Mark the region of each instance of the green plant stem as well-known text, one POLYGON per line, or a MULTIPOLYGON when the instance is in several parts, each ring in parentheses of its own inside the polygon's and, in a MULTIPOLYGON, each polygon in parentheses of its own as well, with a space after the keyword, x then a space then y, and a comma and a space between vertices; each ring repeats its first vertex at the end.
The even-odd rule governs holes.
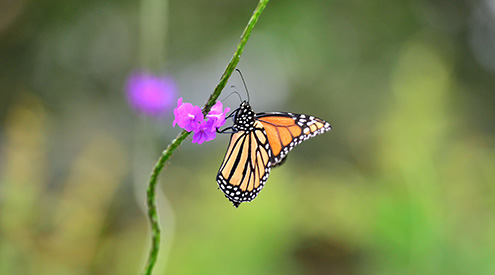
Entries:
POLYGON ((242 35, 236 51, 230 61, 213 93, 210 96, 202 112, 206 115, 209 111, 211 107, 215 104, 217 99, 237 65, 243 52, 245 44, 246 44, 255 25, 260 15, 264 9, 269 0, 260 0, 244 31, 242 35))
MULTIPOLYGON (((151 174, 147 192, 148 219, 149 219, 152 233, 151 238, 152 243, 144 273, 146 275, 152 274, 153 268, 156 263, 160 247, 160 243, 161 231, 159 223, 159 218, 156 203, 156 187, 158 177, 166 162, 183 141, 188 137, 191 132, 183 131, 174 139, 162 153, 159 159, 155 165, 151 174)), ((210 96, 203 109, 203 114, 207 114, 216 102, 227 82, 237 65, 239 61, 245 46, 256 23, 259 17, 266 6, 269 0, 260 0, 247 25, 242 35, 236 50, 213 93, 210 96)))

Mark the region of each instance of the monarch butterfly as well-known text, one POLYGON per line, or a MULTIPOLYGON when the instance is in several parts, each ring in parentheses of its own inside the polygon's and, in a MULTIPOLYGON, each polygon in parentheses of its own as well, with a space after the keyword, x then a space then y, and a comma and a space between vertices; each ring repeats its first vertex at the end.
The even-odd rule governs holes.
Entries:
POLYGON ((285 160, 287 153, 300 143, 310 138, 331 130, 330 124, 322 119, 302 114, 278 112, 255 113, 247 101, 243 101, 238 109, 233 111, 229 117, 233 116, 233 126, 218 132, 223 132, 228 129, 232 129, 232 133, 225 157, 218 172, 216 180, 220 188, 236 208, 243 202, 248 202, 255 199, 267 181, 271 168, 281 165, 285 160))

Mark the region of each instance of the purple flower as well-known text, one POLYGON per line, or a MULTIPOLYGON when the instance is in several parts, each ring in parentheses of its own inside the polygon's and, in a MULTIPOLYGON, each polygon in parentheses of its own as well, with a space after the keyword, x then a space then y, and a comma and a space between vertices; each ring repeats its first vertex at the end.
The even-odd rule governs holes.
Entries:
POLYGON ((173 79, 168 76, 159 76, 143 71, 139 71, 131 74, 128 78, 126 84, 126 92, 128 101, 131 106, 139 112, 151 116, 162 116, 172 105, 177 92, 177 88, 173 79))
POLYGON ((175 118, 173 122, 173 128, 177 124, 182 128, 188 131, 198 131, 200 124, 204 121, 204 117, 201 110, 200 106, 194 106, 190 103, 183 103, 182 98, 178 98, 177 106, 174 111, 175 118))
POLYGON ((183 98, 181 98, 183 97, 179 98, 177 102, 177 106, 174 110, 174 116, 175 118, 173 122, 173 126, 174 128, 177 122, 178 124, 179 117, 180 119, 179 110, 178 112, 179 108, 183 105, 182 101, 183 103, 183 98))
POLYGON ((223 106, 222 102, 218 101, 211 109, 209 113, 207 114, 207 118, 214 121, 212 125, 212 127, 216 129, 224 125, 225 124, 225 120, 226 112, 227 114, 230 110, 231 109, 227 106, 223 112, 223 106))
POLYGON ((215 129, 213 125, 215 121, 211 119, 207 121, 203 121, 200 125, 198 130, 194 132, 194 134, 192 142, 195 143, 201 144, 206 141, 209 141, 215 139, 216 135, 215 129))
POLYGON ((224 112, 222 102, 217 102, 206 116, 207 120, 205 120, 200 107, 198 106, 194 106, 190 103, 183 103, 183 99, 179 98, 177 102, 177 106, 174 110, 175 118, 173 122, 173 128, 177 124, 188 132, 193 131, 194 134, 192 142, 195 143, 202 144, 203 142, 213 140, 216 136, 216 130, 225 124, 225 114, 231 110, 227 107, 224 112))

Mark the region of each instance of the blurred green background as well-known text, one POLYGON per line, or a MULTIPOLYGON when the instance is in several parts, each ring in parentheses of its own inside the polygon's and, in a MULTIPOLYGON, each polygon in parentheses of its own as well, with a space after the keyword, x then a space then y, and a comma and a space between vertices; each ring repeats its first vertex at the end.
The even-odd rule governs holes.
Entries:
MULTIPOLYGON (((298 146, 282 167, 273 170, 266 186, 257 199, 235 209, 217 188, 215 178, 229 140, 226 134, 200 146, 186 139, 161 175, 158 202, 164 238, 156 274, 495 274, 495 1, 395 1, 315 1, 270 1, 253 33, 238 67, 244 72, 254 111, 287 111, 316 115, 331 122, 334 130, 298 146)), ((172 115, 157 120, 138 115, 127 104, 123 85, 132 70, 143 68, 173 76, 184 100, 201 106, 216 85, 257 2, 236 0, 184 1, 145 0, 73 1, 51 0, 1 0, 0 11, 0 274, 140 274, 149 248, 149 230, 145 212, 145 191, 150 170, 161 152, 180 130, 171 127, 172 115)), ((234 74, 229 84, 244 92, 241 80, 234 74)), ((223 102, 233 109, 239 101, 234 95, 223 102)), ((226 88, 221 99, 234 89, 226 88)))

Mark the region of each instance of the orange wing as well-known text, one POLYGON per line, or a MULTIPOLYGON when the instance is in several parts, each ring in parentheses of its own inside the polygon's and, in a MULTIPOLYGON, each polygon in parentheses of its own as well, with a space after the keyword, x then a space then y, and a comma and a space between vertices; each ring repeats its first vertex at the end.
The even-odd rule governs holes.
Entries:
POLYGON ((321 119, 311 116, 300 114, 274 112, 272 113, 264 113, 256 114, 256 120, 262 123, 265 130, 272 153, 271 158, 271 167, 274 167, 282 163, 288 152, 303 141, 332 129, 329 123, 321 119))
POLYGON ((247 202, 253 200, 258 194, 264 186, 268 178, 271 167, 270 159, 271 155, 266 135, 261 122, 254 122, 254 131, 242 131, 232 134, 230 142, 225 156, 217 176, 217 182, 220 188, 228 199, 237 207, 243 202, 247 202))
POLYGON ((231 136, 230 142, 225 156, 216 178, 218 185, 228 199, 237 207, 243 202, 252 201, 259 193, 267 181, 271 168, 281 164, 289 151, 303 141, 331 129, 330 124, 316 117, 289 113, 265 113, 255 114, 247 103, 244 102, 236 113, 235 124, 236 130, 231 136))

